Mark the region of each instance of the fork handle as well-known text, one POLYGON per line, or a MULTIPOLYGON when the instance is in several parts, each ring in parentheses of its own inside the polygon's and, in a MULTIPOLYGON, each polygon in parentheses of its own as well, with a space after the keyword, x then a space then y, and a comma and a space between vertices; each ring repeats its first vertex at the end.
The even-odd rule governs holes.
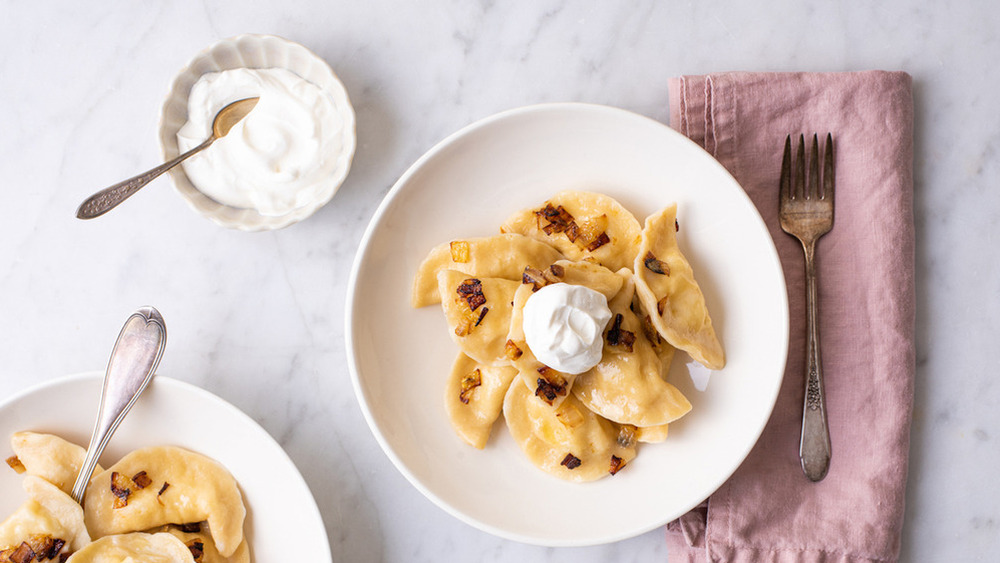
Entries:
POLYGON ((822 480, 827 473, 831 456, 831 446, 825 406, 825 398, 820 350, 817 302, 817 281, 815 259, 815 241, 803 244, 805 255, 806 278, 807 338, 806 367, 806 378, 800 446, 800 457, 802 468, 806 476, 813 482, 822 480))

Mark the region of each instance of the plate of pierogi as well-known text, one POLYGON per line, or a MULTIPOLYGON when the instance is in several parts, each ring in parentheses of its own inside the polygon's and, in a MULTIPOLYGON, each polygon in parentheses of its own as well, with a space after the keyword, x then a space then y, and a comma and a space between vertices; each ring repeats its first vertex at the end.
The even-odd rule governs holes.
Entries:
POLYGON ((592 545, 622 540, 661 526, 698 505, 729 478, 753 447, 771 414, 784 371, 788 336, 788 306, 782 270, 766 225, 737 181, 703 149, 661 123, 618 108, 570 103, 519 107, 475 122, 435 145, 405 172, 380 205, 362 240, 349 283, 346 328, 348 358, 357 397, 376 440, 399 471, 430 500, 465 523, 503 538, 550 547, 592 545))
POLYGON ((287 560, 291 549, 310 561, 331 562, 330 548, 321 515, 305 481, 283 449, 251 418, 218 397, 191 384, 161 376, 155 377, 112 437, 87 488, 82 508, 69 497, 94 425, 103 382, 103 373, 87 373, 43 383, 0 403, 0 457, 7 462, 0 465, 0 554, 20 561, 30 552, 32 560, 77 562, 130 560, 160 562, 244 563, 287 560))

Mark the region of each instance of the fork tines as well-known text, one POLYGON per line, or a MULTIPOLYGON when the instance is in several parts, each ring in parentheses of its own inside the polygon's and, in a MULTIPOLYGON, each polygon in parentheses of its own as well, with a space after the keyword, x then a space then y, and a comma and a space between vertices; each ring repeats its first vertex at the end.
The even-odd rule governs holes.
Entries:
POLYGON ((805 152, 805 139, 801 133, 795 158, 795 168, 793 177, 792 162, 791 135, 786 136, 779 188, 779 196, 781 200, 814 199, 833 199, 835 182, 834 171, 833 144, 832 133, 826 135, 823 163, 822 181, 819 169, 819 162, 818 135, 814 133, 811 146, 808 171, 807 175, 805 152))

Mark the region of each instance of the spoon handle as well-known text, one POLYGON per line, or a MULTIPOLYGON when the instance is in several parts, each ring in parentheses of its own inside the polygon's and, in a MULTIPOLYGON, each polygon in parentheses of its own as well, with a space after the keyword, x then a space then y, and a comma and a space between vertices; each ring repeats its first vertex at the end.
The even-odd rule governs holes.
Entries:
POLYGON ((206 148, 217 138, 213 135, 201 144, 171 160, 152 169, 95 193, 84 201, 77 210, 77 219, 91 219, 102 215, 117 206, 151 181, 191 156, 206 148))
POLYGON ((78 503, 82 503, 83 496, 98 459, 118 426, 152 378, 164 350, 166 339, 166 330, 163 318, 154 307, 142 307, 127 319, 116 342, 110 358, 105 377, 99 411, 87 453, 72 491, 72 496, 78 503))

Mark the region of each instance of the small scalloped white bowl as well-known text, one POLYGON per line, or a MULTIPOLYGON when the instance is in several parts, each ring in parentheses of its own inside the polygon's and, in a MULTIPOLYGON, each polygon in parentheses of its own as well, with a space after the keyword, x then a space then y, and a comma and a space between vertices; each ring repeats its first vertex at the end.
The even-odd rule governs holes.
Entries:
POLYGON ((304 46, 276 36, 245 34, 219 41, 196 55, 175 79, 162 108, 159 131, 164 160, 170 160, 179 155, 177 133, 188 120, 188 97, 192 87, 203 74, 238 68, 262 69, 267 68, 283 68, 316 85, 331 97, 345 124, 342 141, 344 149, 339 156, 334 172, 325 181, 314 200, 287 213, 276 216, 263 215, 254 209, 232 207, 218 202, 201 192, 186 174, 182 166, 175 167, 170 172, 174 185, 189 205, 201 214, 221 226, 244 231, 255 231, 279 229, 307 218, 329 202, 348 174, 356 147, 356 119, 345 88, 326 62, 304 46))

